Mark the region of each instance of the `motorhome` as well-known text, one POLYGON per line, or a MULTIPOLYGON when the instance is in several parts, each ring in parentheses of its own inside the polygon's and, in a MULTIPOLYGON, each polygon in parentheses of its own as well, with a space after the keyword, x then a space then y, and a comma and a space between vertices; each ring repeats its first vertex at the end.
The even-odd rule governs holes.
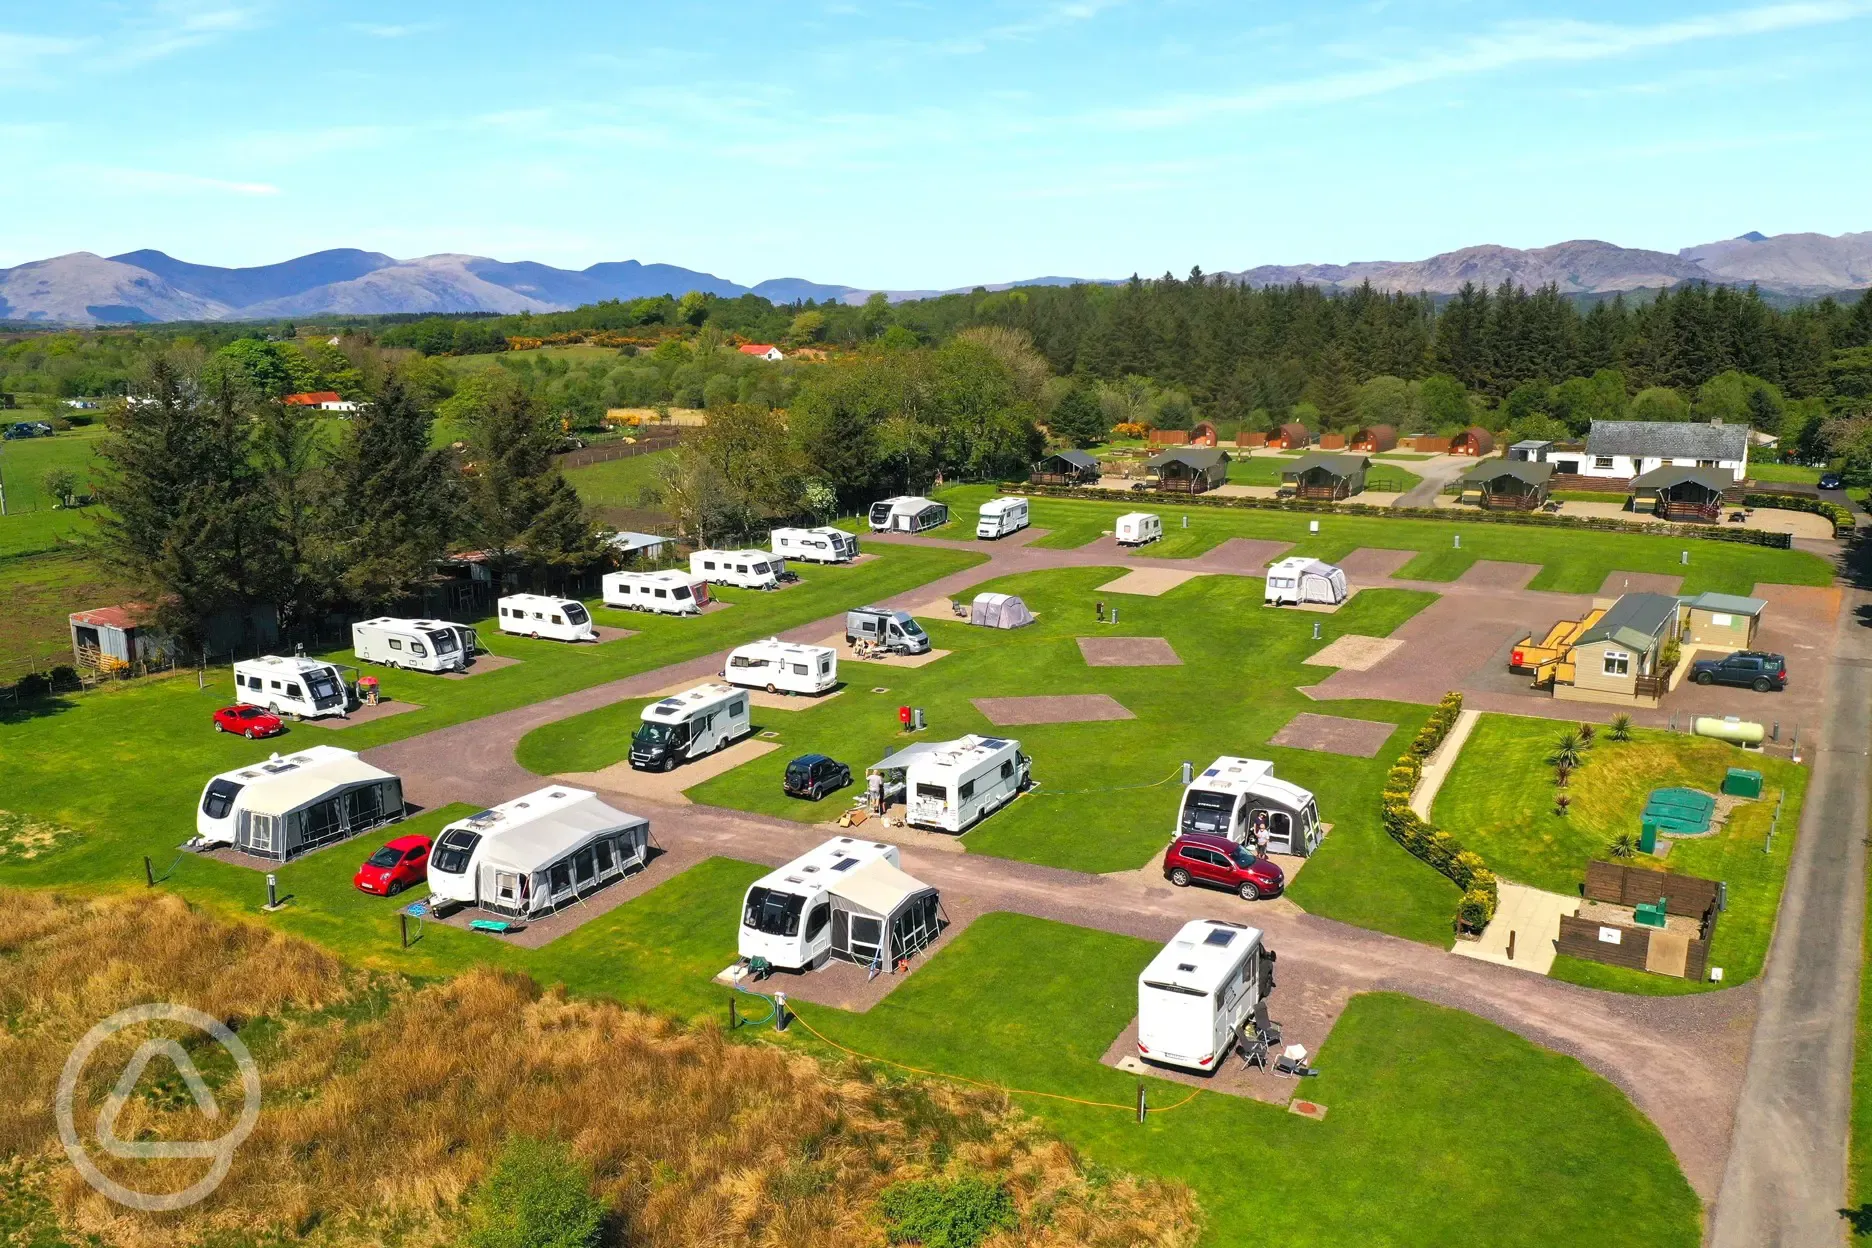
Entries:
POLYGON ((937 747, 909 762, 906 777, 908 796, 906 820, 913 825, 960 833, 1014 798, 1030 781, 1031 762, 1020 750, 1018 740, 970 735, 937 747))
POLYGON ((584 605, 576 600, 521 592, 497 599, 497 619, 500 632, 524 636, 573 642, 597 641, 596 627, 584 605))
POLYGON ((1117 544, 1121 546, 1141 546, 1161 539, 1163 532, 1161 517, 1153 513, 1134 512, 1121 515, 1117 518, 1115 532, 1117 544))
POLYGON ((1146 1061, 1207 1073, 1219 1069, 1257 1005, 1272 989, 1272 952, 1266 951, 1260 929, 1221 920, 1194 920, 1187 923, 1138 976, 1138 1055, 1146 1061))
POLYGON ((771 536, 772 553, 786 558, 821 563, 844 563, 856 559, 860 553, 856 535, 832 527, 804 528, 781 528, 773 530, 771 536))
POLYGON ((1303 604, 1336 605, 1345 601, 1349 594, 1347 580, 1342 569, 1313 558, 1296 556, 1282 559, 1270 565, 1264 583, 1264 604, 1269 605, 1299 605, 1303 604))
POLYGON ((723 678, 733 685, 779 692, 814 695, 826 692, 837 685, 837 653, 831 647, 784 642, 775 637, 738 646, 730 654, 722 672, 723 678))
POLYGON ((446 825, 438 838, 426 871, 432 903, 475 906, 512 917, 535 917, 648 863, 650 825, 643 819, 614 809, 586 790, 550 786, 446 825))
POLYGON ((726 551, 702 550, 692 554, 690 568, 692 576, 710 583, 750 589, 774 589, 785 571, 784 561, 761 551, 749 550, 726 551))
POLYGON ((979 512, 976 536, 980 539, 995 539, 1009 535, 1027 527, 1030 523, 1028 499, 1018 497, 1005 497, 992 500, 982 505, 979 512))
POLYGON ((239 701, 264 707, 275 714, 309 718, 345 715, 353 704, 354 696, 344 677, 345 668, 329 662, 303 656, 263 656, 234 663, 235 683, 239 701))
POLYGON ((380 617, 354 623, 352 629, 354 654, 361 661, 426 672, 466 671, 477 646, 475 631, 469 627, 441 621, 380 617))
POLYGON ((902 872, 897 846, 839 836, 757 880, 744 895, 738 950, 743 960, 761 959, 771 967, 784 970, 817 969, 835 957, 888 972, 932 942, 940 930, 942 914, 937 890, 902 872))
POLYGON ((862 641, 881 646, 892 653, 911 655, 926 653, 931 647, 930 639, 918 623, 906 612, 868 606, 847 612, 845 634, 847 645, 855 645, 862 641))
POLYGON ((612 572, 602 577, 602 601, 609 607, 676 615, 697 615, 710 601, 708 582, 685 571, 670 570, 651 572, 612 572))
POLYGON ((640 724, 631 739, 629 760, 633 769, 669 771, 684 761, 699 758, 746 736, 752 731, 747 692, 725 684, 709 683, 656 701, 643 710, 640 724))
POLYGON ((948 509, 946 505, 918 496, 901 496, 879 501, 871 506, 868 517, 871 530, 877 532, 921 533, 948 523, 948 509))
POLYGON ((1173 835, 1188 833, 1217 833, 1239 843, 1256 843, 1259 827, 1267 826, 1270 851, 1307 858, 1316 850, 1323 834, 1313 793, 1273 776, 1272 762, 1223 755, 1193 779, 1182 796, 1173 835))
POLYGON ((363 762, 356 753, 333 746, 320 745, 219 774, 207 781, 197 806, 196 847, 230 846, 255 856, 283 861, 318 846, 400 820, 405 812, 400 777, 363 762))

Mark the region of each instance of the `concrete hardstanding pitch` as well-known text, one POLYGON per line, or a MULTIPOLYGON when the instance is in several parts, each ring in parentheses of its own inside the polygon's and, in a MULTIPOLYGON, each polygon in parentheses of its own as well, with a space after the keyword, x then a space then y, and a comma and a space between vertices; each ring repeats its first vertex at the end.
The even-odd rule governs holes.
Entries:
POLYGON ((1163 666, 1182 665, 1182 661, 1166 639, 1153 637, 1130 637, 1114 636, 1101 638, 1076 638, 1077 643, 1087 664, 1091 666, 1163 666))
POLYGON ((1397 725, 1383 722, 1344 718, 1300 712, 1269 739, 1271 744, 1300 749, 1359 757, 1375 757, 1396 730, 1397 725))
POLYGON ((1101 694, 970 699, 973 706, 996 726, 1120 720, 1135 719, 1134 714, 1111 697, 1101 694))

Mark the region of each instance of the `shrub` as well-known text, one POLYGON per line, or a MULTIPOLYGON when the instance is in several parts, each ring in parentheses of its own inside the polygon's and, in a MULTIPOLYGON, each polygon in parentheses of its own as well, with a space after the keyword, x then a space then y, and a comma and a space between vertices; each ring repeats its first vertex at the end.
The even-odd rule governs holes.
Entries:
POLYGON ((1589 723, 1582 722, 1579 726, 1578 731, 1582 748, 1591 748, 1596 738, 1596 727, 1589 723))
POLYGON ((1620 834, 1609 843, 1607 851, 1610 858, 1621 861, 1635 858, 1639 851, 1638 839, 1632 834, 1627 832, 1620 834))
POLYGON ((1580 735, 1575 730, 1568 730, 1557 739, 1552 753, 1548 755, 1546 761, 1557 769, 1563 767, 1570 770, 1579 766, 1583 760, 1580 735))
POLYGON ((1492 920, 1495 909, 1495 894, 1477 889, 1465 892, 1459 904, 1459 918, 1464 928, 1472 931, 1481 930, 1492 920))
POLYGON ((1006 1187, 972 1175, 950 1180, 915 1180, 896 1184, 883 1191, 878 1204, 888 1226, 887 1236, 892 1244, 918 1244, 925 1248, 974 1248, 995 1231, 1017 1229, 1018 1220, 1012 1199, 1006 1187))
POLYGON ((1462 711, 1462 694, 1453 691, 1442 699, 1410 747, 1388 772, 1380 807, 1381 822, 1387 833, 1404 849, 1451 880, 1466 894, 1456 917, 1459 925, 1469 931, 1486 924, 1493 915, 1498 896, 1497 881, 1480 856, 1466 849, 1449 833, 1440 831, 1417 816, 1409 807, 1411 795, 1421 776, 1423 760, 1441 744, 1462 711), (1470 904, 1471 894, 1481 898, 1484 904, 1470 904))
POLYGON ((1617 742, 1624 742, 1632 739, 1632 717, 1626 713, 1619 713, 1614 715, 1611 721, 1608 735, 1610 740, 1617 742))
POLYGON ((469 1205, 469 1228, 463 1242, 471 1248, 593 1248, 598 1242, 604 1215, 602 1203, 591 1193, 589 1173, 559 1141, 513 1136, 506 1141, 490 1173, 476 1189, 469 1205))
POLYGON ((1570 808, 1570 797, 1564 794, 1556 795, 1554 813, 1558 816, 1567 816, 1570 808))
POLYGON ((1555 764, 1554 773, 1554 783, 1557 788, 1565 788, 1573 768, 1565 763, 1555 764))
POLYGON ((46 696, 50 689, 49 681, 45 675, 34 672, 22 677, 14 684, 14 694, 22 701, 32 701, 46 696))

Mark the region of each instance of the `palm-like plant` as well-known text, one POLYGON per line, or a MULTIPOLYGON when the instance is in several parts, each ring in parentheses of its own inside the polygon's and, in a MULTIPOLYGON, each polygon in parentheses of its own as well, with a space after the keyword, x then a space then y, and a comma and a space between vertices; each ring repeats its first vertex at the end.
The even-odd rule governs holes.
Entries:
POLYGON ((1565 763, 1557 763, 1554 769, 1554 784, 1559 788, 1566 787, 1573 768, 1565 763))
POLYGON ((1583 760, 1583 752, 1579 732, 1569 729, 1556 740, 1553 752, 1545 759, 1549 764, 1558 767, 1564 766, 1570 769, 1578 767, 1583 760))
POLYGON ((1639 851, 1639 842, 1634 834, 1627 832, 1619 835, 1610 842, 1607 848, 1608 855, 1614 860, 1623 861, 1636 857, 1639 851))
POLYGON ((1559 816, 1563 817, 1568 815, 1570 806, 1570 797, 1564 794, 1558 794, 1555 799, 1554 813, 1559 816))
POLYGON ((1594 725, 1583 721, 1578 728, 1578 732, 1582 748, 1590 749, 1596 740, 1596 729, 1594 725))
POLYGON ((1629 741, 1632 736, 1632 720, 1630 715, 1625 713, 1618 713, 1611 719, 1609 735, 1611 740, 1619 742, 1629 741))

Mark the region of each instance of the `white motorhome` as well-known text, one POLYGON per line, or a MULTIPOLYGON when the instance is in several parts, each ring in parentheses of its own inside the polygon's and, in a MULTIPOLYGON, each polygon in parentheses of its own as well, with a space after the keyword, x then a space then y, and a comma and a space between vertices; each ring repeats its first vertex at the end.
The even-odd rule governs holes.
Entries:
POLYGON ((650 850, 648 821, 614 809, 586 790, 547 787, 449 824, 439 836, 426 871, 431 896, 436 902, 478 907, 517 918, 535 917, 645 865, 650 850))
POLYGON ((910 761, 906 770, 907 803, 906 819, 910 824, 954 832, 962 832, 1015 797, 1029 783, 1031 762, 1020 750, 1018 740, 970 735, 938 746, 910 761))
POLYGON ((887 971, 927 946, 941 930, 942 914, 937 890, 902 872, 897 846, 838 836, 754 882, 744 897, 738 951, 744 960, 762 959, 772 967, 785 970, 817 969, 834 957, 887 971))
POLYGON ((1029 526, 1029 504, 1027 498, 1013 497, 1004 497, 991 500, 980 507, 976 535, 978 539, 995 539, 1014 533, 1029 526))
POLYGON ((1236 1038, 1272 987, 1271 953, 1265 954, 1261 930, 1222 920, 1195 920, 1185 924, 1174 939, 1161 950, 1138 976, 1138 1054, 1147 1061, 1207 1073, 1217 1070, 1234 1047, 1236 1038))
POLYGON ((1239 843, 1253 844, 1261 824, 1269 830, 1269 851, 1305 857, 1316 851, 1323 834, 1313 793, 1274 777, 1272 762, 1223 755, 1193 779, 1182 796, 1173 835, 1196 832, 1224 835, 1239 843))
POLYGON ((1269 605, 1290 605, 1311 604, 1334 605, 1344 602, 1349 593, 1346 577, 1341 568, 1310 557, 1296 556, 1279 560, 1269 566, 1264 585, 1264 604, 1269 605))
POLYGON ((821 563, 842 563, 857 559, 859 552, 858 540, 855 535, 833 527, 806 528, 781 528, 773 530, 771 537, 772 553, 788 558, 821 563))
POLYGON ((612 572, 602 578, 602 601, 609 607, 676 615, 696 615, 711 601, 707 581, 688 572, 669 570, 652 572, 612 572))
POLYGON ((304 656, 263 656, 254 659, 237 661, 234 665, 235 682, 239 701, 264 707, 273 713, 315 718, 347 714, 353 699, 340 665, 304 656))
POLYGON ((640 724, 631 739, 629 760, 633 769, 667 771, 686 761, 704 756, 748 735, 752 730, 747 692, 722 683, 708 683, 650 704, 643 710, 640 724))
POLYGON ((693 576, 711 583, 751 589, 774 589, 785 572, 784 561, 765 552, 750 550, 725 551, 701 550, 692 554, 690 569, 693 576))
POLYGON ((932 647, 928 635, 909 613, 871 606, 850 610, 846 618, 845 636, 848 646, 864 641, 883 646, 889 652, 910 655, 926 653, 932 647))
POLYGON ((731 652, 722 672, 722 677, 731 684, 749 688, 761 688, 769 691, 817 695, 833 688, 837 685, 837 653, 831 647, 784 642, 775 637, 738 646, 731 652))
POLYGON ((315 847, 402 819, 405 809, 399 777, 363 762, 356 753, 333 746, 320 745, 220 774, 207 781, 198 804, 195 845, 231 846, 251 855, 283 861, 315 847))
POLYGON ((1141 546, 1161 539, 1163 532, 1161 517, 1153 513, 1132 512, 1120 515, 1116 522, 1115 531, 1117 544, 1121 546, 1141 546))
POLYGON ((361 661, 426 672, 466 671, 477 645, 475 631, 469 627, 441 621, 380 617, 354 623, 352 627, 354 655, 361 661))
POLYGON ((521 592, 497 599, 497 620, 500 631, 511 634, 572 642, 597 641, 596 628, 585 606, 577 600, 521 592))
POLYGON ((869 511, 869 523, 872 532, 920 533, 948 523, 948 509, 946 505, 918 496, 901 496, 874 502, 869 511))

